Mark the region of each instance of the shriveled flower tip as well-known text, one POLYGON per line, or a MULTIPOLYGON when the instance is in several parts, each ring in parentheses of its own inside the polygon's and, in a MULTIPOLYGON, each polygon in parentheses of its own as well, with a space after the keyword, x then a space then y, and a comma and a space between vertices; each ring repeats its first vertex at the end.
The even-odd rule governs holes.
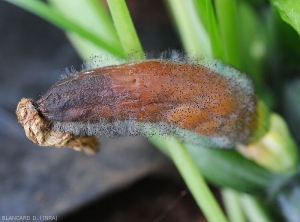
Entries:
POLYGON ((24 128, 25 133, 29 140, 38 145, 43 146, 68 147, 72 148, 75 150, 79 151, 83 149, 86 153, 90 154, 94 153, 98 151, 98 141, 95 136, 83 137, 77 136, 67 133, 52 130, 49 126, 49 123, 42 118, 39 114, 35 107, 33 99, 22 98, 17 107, 16 113, 18 118, 18 121, 24 128))

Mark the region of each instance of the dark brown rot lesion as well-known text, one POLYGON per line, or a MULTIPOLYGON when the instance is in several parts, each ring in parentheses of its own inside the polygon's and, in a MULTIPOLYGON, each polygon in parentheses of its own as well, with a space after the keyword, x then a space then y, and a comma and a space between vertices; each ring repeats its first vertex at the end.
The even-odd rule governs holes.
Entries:
POLYGON ((160 60, 150 60, 105 67, 73 74, 55 83, 44 96, 36 102, 37 108, 43 117, 48 121, 61 122, 97 122, 101 118, 109 122, 120 121, 131 121, 155 123, 162 122, 176 126, 183 129, 189 130, 208 137, 217 137, 224 136, 235 142, 246 143, 256 125, 256 108, 254 92, 245 90, 242 85, 233 79, 228 78, 213 71, 206 67, 197 64, 173 62, 160 60))

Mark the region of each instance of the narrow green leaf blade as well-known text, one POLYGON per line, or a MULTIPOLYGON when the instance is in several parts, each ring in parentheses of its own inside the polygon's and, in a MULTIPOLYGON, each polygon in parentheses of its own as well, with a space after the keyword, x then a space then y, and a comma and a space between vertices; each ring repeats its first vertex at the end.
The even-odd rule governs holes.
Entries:
POLYGON ((109 0, 107 1, 114 23, 115 27, 119 36, 123 49, 127 56, 128 57, 135 60, 143 60, 144 58, 144 53, 140 42, 135 29, 128 10, 126 4, 124 0, 109 0))
POLYGON ((202 22, 205 28, 208 33, 211 43, 211 47, 214 59, 215 58, 222 58, 222 49, 220 35, 218 26, 215 13, 212 2, 212 0, 194 0, 195 7, 197 14, 199 18, 202 22))
POLYGON ((197 203, 206 217, 210 222, 226 222, 227 220, 223 212, 214 197, 205 181, 196 165, 187 151, 184 145, 177 140, 173 137, 165 138, 165 143, 168 148, 170 156, 178 169, 197 203))
POLYGON ((200 20, 197 14, 195 4, 193 0, 184 0, 186 1, 178 0, 166 0, 167 5, 173 17, 178 32, 181 38, 185 50, 189 55, 198 57, 209 56, 212 54, 210 40, 204 26, 200 20))
POLYGON ((239 41, 237 25, 238 20, 237 11, 237 2, 234 0, 215 0, 216 12, 221 36, 223 52, 223 56, 222 60, 226 63, 232 65, 237 68, 241 68, 241 64, 239 52, 239 41))

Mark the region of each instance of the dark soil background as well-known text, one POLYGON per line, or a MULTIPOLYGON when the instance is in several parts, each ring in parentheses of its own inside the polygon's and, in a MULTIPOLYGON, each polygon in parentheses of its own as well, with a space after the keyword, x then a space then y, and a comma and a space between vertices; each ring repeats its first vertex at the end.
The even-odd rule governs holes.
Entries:
POLYGON ((95 221, 103 221, 116 222, 120 221, 127 222, 135 221, 144 222, 180 222, 184 221, 195 222, 205 222, 206 220, 200 211, 193 198, 184 185, 177 182, 169 178, 165 178, 154 176, 149 176, 125 189, 94 201, 66 215, 59 220, 60 222, 83 221, 88 218, 91 218, 95 221))

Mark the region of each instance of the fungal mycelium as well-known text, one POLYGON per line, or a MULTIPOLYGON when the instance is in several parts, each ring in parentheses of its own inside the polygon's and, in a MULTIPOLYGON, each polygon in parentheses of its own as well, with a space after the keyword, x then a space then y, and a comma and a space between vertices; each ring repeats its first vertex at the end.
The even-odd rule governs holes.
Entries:
POLYGON ((256 127, 257 120, 256 101, 252 81, 245 75, 235 69, 216 61, 206 60, 197 61, 187 60, 162 60, 148 60, 132 62, 76 72, 63 78, 57 82, 36 102, 29 99, 22 99, 18 106, 17 111, 19 122, 23 125, 28 138, 39 145, 70 146, 70 141, 76 141, 84 147, 82 144, 95 146, 95 137, 104 135, 108 137, 129 136, 135 136, 139 135, 148 136, 158 133, 162 135, 174 135, 185 142, 196 143, 198 137, 206 139, 213 147, 226 148, 232 147, 237 143, 246 145, 256 127), (53 141, 53 134, 51 143, 47 142, 50 133, 56 134, 57 142, 53 141), (37 122, 43 122, 43 126, 36 128, 37 122), (63 143, 61 137, 68 137, 63 143), (80 141, 85 137, 85 142, 80 141), (31 116, 35 113, 35 119, 31 116))

